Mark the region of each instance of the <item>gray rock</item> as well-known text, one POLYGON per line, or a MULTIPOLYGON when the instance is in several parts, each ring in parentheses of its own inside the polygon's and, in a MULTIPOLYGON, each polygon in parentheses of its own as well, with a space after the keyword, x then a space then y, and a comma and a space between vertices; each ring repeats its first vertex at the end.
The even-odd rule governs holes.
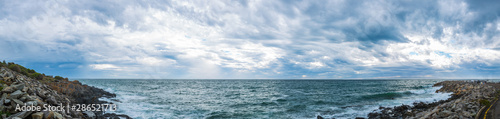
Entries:
POLYGON ((16 88, 16 90, 21 90, 25 87, 24 86, 23 84, 17 84, 15 85, 11 85, 11 86, 16 88))
POLYGON ((16 104, 18 104, 22 106, 23 105, 25 104, 21 101, 17 99, 12 99, 12 101, 16 104))
POLYGON ((60 113, 56 112, 54 112, 54 117, 57 119, 65 119, 60 113))
POLYGON ((36 101, 29 101, 24 104, 28 106, 34 105, 32 106, 37 106, 38 104, 38 102, 36 101))
POLYGON ((15 89, 17 88, 10 86, 8 87, 6 87, 2 89, 2 92, 5 93, 11 93, 17 90, 15 89))
POLYGON ((10 94, 10 99, 17 99, 23 95, 25 93, 19 90, 16 91, 10 94))
POLYGON ((0 104, 4 104, 4 102, 7 98, 7 94, 5 93, 3 93, 1 99, 0 100, 0 104))
POLYGON ((5 99, 5 103, 3 104, 8 104, 12 101, 9 99, 5 99))
POLYGON ((92 112, 90 111, 86 111, 82 113, 88 116, 87 117, 91 118, 92 119, 96 119, 96 115, 92 112))
POLYGON ((28 87, 24 87, 22 90, 23 92, 27 92, 29 88, 28 87))
POLYGON ((22 101, 25 102, 27 98, 25 97, 27 96, 20 96, 22 97, 18 99, 22 101))
POLYGON ((8 117, 9 119, 12 118, 16 117, 21 118, 25 118, 27 117, 32 113, 34 112, 30 111, 22 111, 24 112, 20 112, 12 115, 8 117))
POLYGON ((32 119, 42 119, 43 118, 43 114, 45 113, 42 112, 39 112, 35 113, 31 115, 32 117, 32 119))
POLYGON ((51 97, 46 100, 49 104, 56 105, 60 105, 56 102, 58 101, 53 97, 51 97))

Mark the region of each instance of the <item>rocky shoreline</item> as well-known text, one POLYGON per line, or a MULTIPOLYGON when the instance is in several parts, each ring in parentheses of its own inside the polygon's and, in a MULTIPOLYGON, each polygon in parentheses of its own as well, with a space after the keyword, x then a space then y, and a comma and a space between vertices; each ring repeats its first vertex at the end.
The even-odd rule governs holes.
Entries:
POLYGON ((57 110, 43 111, 47 106, 60 107, 69 105, 71 106, 77 104, 111 104, 108 102, 98 100, 102 97, 111 98, 116 96, 116 95, 94 87, 82 84, 77 81, 70 81, 66 78, 50 78, 36 79, 5 67, 0 67, 0 88, 1 92, 0 105, 0 117, 4 119, 6 118, 11 119, 71 119, 75 118, 92 119, 105 119, 109 118, 112 119, 123 118, 130 119, 130 117, 126 115, 110 113, 105 113, 102 111, 89 111, 57 110), (28 106, 42 107, 42 110, 31 111, 21 110, 21 106, 30 107, 28 106))
MULTIPOLYGON (((400 119, 429 118, 433 119, 438 118, 452 119, 459 118, 475 118, 482 107, 485 107, 497 97, 499 96, 498 90, 495 87, 488 85, 488 83, 484 81, 445 81, 434 84, 434 86, 443 86, 435 92, 452 92, 451 96, 449 99, 431 103, 417 102, 413 103, 413 106, 408 105, 404 105, 392 107, 381 107, 377 110, 375 110, 371 113, 367 114, 369 119, 400 119)), ((317 116, 318 119, 327 119, 320 116, 317 116)), ((355 119, 363 119, 362 117, 358 117, 355 119)))
POLYGON ((445 81, 434 84, 434 86, 443 86, 435 92, 453 92, 452 97, 447 100, 440 101, 431 103, 414 103, 414 106, 404 105, 391 108, 385 108, 381 107, 379 111, 370 113, 368 116, 371 119, 385 119, 408 118, 447 118, 451 119, 460 118, 475 118, 480 109, 485 106, 489 105, 489 102, 491 102, 498 96, 497 89, 489 85, 484 81, 445 81))

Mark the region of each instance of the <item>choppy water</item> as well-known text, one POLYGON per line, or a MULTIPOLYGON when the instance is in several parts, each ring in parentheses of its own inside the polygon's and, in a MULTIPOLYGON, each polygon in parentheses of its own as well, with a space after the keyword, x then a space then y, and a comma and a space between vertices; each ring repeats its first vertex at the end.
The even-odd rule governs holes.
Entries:
POLYGON ((103 80, 89 80, 80 80, 82 83, 98 87, 117 94, 117 99, 122 102, 113 102, 119 105, 117 113, 126 114, 134 118, 142 118, 146 119, 157 118, 254 118, 316 118, 317 114, 326 117, 345 118, 366 117, 368 113, 376 109, 380 106, 394 106, 404 104, 411 104, 416 101, 432 102, 449 98, 449 93, 434 93, 440 87, 432 87, 433 84, 439 82, 438 80, 129 80, 131 79, 123 80, 109 79, 103 80))

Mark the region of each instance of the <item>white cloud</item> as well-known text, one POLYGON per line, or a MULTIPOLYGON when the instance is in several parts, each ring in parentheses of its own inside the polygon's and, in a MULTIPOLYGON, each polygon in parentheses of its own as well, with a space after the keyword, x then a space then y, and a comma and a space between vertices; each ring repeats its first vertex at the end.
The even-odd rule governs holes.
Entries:
MULTIPOLYGON (((481 11, 473 11, 467 1, 436 1, 437 5, 422 9, 420 4, 431 4, 435 2, 375 0, 363 2, 359 4, 355 1, 292 1, 288 2, 274 1, 171 1, 165 3, 147 3, 139 4, 132 1, 86 1, 77 3, 73 1, 46 2, 37 2, 32 6, 4 5, 0 14, 0 46, 4 46, 2 56, 20 59, 31 58, 46 62, 79 62, 88 66, 93 70, 105 70, 140 77, 145 74, 155 78, 207 78, 249 76, 262 74, 266 77, 294 75, 313 71, 307 76, 344 77, 360 75, 376 76, 377 71, 386 67, 431 68, 437 71, 449 71, 461 68, 463 64, 474 62, 490 65, 498 65, 500 42, 499 38, 500 20, 489 21, 470 29, 471 24, 476 24, 481 16, 481 11), (6 49, 15 49, 14 53, 6 52, 6 49)), ((8 3, 17 4, 17 0, 8 3)))

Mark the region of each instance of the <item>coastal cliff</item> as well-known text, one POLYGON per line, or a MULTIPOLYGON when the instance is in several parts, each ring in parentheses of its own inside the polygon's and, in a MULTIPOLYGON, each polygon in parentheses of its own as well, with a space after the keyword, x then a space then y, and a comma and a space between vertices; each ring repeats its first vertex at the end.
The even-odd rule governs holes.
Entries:
POLYGON ((371 119, 382 119, 413 118, 448 118, 452 119, 457 118, 475 118, 478 112, 479 113, 481 108, 489 106, 492 101, 498 96, 497 89, 487 84, 483 81, 444 81, 435 84, 434 86, 443 86, 435 92, 453 92, 452 97, 447 100, 437 101, 439 102, 429 103, 415 102, 413 106, 405 105, 398 106, 391 108, 381 107, 376 111, 369 114, 368 117, 371 119))
POLYGON ((122 115, 110 113, 105 113, 102 111, 75 111, 66 106, 70 106, 84 104, 109 104, 108 102, 100 101, 99 98, 104 97, 110 98, 116 96, 116 95, 94 87, 82 84, 76 80, 70 82, 67 78, 63 78, 59 76, 54 77, 50 76, 41 75, 33 70, 25 68, 19 68, 20 65, 3 63, 0 69, 0 91, 1 89, 0 97, 0 117, 3 119, 7 118, 10 119, 22 118, 33 119, 55 119, 78 118, 91 119, 114 118, 131 118, 126 115, 122 115), (31 107, 35 106, 46 108, 47 106, 58 107, 62 108, 53 108, 58 110, 34 110, 27 111, 25 107, 23 111, 20 106, 31 107), (11 65, 16 65, 17 69, 9 67, 11 65))

